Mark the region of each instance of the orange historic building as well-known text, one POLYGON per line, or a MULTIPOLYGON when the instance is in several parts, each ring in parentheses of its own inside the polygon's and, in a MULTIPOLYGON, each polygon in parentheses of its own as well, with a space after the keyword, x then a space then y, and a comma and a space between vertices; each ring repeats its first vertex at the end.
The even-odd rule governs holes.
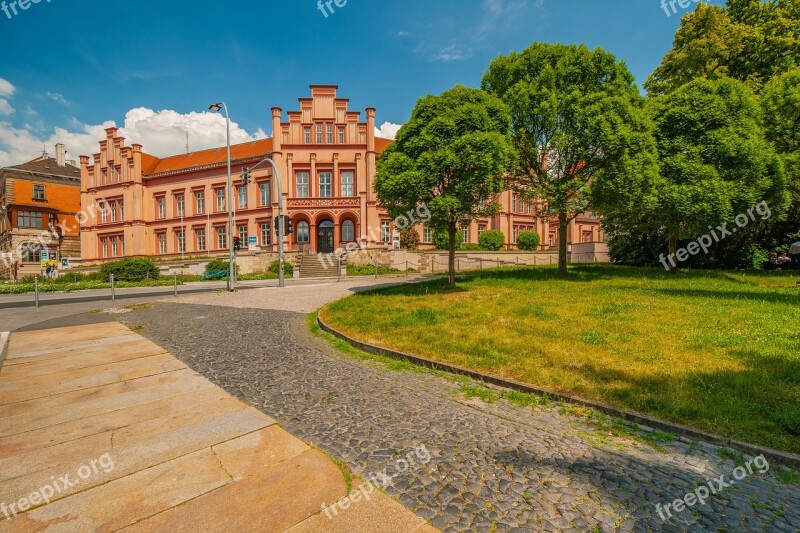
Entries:
MULTIPOLYGON (((389 247, 396 227, 378 203, 373 186, 377 158, 392 141, 375 135, 376 109, 367 107, 365 122, 360 113, 348 110, 349 99, 337 97, 337 85, 311 85, 311 98, 299 98, 300 110, 288 112, 284 123, 281 108, 272 108, 273 138, 232 146, 232 172, 234 180, 235 233, 246 250, 248 241, 261 250, 276 250, 273 223, 280 201, 293 223, 294 234, 285 238, 286 249, 330 253, 346 243, 359 241, 367 247, 389 247), (252 184, 242 186, 240 174, 270 153, 281 173, 283 199, 278 198, 276 182, 268 165, 252 171, 252 184)), ((144 152, 141 145, 128 146, 112 127, 93 158, 81 157, 81 199, 84 210, 98 212, 81 230, 82 255, 85 260, 102 260, 125 256, 173 256, 223 253, 228 246, 226 147, 158 159, 144 152)), ((495 218, 477 221, 464 229, 468 242, 477 243, 479 234, 488 229, 503 230, 511 248, 518 232, 528 228, 540 232, 544 249, 556 244, 557 232, 549 219, 538 216, 535 203, 521 202, 511 191, 501 194, 502 211, 495 218)), ((599 220, 583 217, 570 224, 571 242, 602 241, 599 220)), ((420 226, 423 247, 432 247, 432 233, 420 226)))

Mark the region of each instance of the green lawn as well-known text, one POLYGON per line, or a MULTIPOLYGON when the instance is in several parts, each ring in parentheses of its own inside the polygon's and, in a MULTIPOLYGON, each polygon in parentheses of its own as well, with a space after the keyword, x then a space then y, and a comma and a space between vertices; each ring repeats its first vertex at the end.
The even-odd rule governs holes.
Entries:
POLYGON ((685 271, 671 276, 662 270, 629 268, 609 265, 588 265, 571 268, 569 279, 559 279, 551 268, 512 268, 478 272, 461 276, 457 287, 450 290, 444 280, 361 293, 331 304, 321 311, 322 317, 331 325, 361 340, 642 412, 722 435, 800 453, 800 287, 798 274, 685 271))

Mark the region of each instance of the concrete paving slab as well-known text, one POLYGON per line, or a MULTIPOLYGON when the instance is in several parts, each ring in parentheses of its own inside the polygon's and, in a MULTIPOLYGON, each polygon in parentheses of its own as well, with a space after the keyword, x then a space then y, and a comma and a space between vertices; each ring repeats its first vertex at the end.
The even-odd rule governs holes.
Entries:
POLYGON ((131 333, 129 329, 116 322, 108 322, 89 326, 73 326, 55 329, 24 332, 18 332, 11 336, 7 358, 8 360, 18 357, 17 353, 25 353, 29 351, 46 349, 55 346, 64 346, 78 342, 82 342, 131 333))

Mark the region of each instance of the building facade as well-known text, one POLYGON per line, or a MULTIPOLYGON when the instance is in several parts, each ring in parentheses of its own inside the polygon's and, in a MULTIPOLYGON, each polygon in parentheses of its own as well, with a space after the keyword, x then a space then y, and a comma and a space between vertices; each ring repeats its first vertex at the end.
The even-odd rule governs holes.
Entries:
POLYGON ((81 258, 78 215, 81 203, 80 184, 80 169, 66 161, 66 148, 60 143, 56 148, 56 157, 52 158, 46 153, 38 158, 23 164, 0 169, 0 279, 18 279, 24 276, 41 274, 46 271, 45 261, 55 261, 60 265, 62 260, 77 260, 81 258))
MULTIPOLYGON (((294 232, 284 240, 286 250, 305 250, 323 253, 331 252, 352 241, 368 247, 390 247, 396 225, 380 206, 373 187, 377 159, 392 141, 376 136, 376 109, 367 107, 363 122, 360 113, 348 110, 348 99, 338 97, 336 85, 311 85, 311 97, 299 99, 299 111, 289 111, 284 122, 282 108, 271 108, 273 137, 231 147, 235 237, 239 237, 244 249, 275 250, 276 242, 273 221, 282 200, 285 214, 291 217, 294 232), (242 185, 241 170, 252 167, 269 154, 280 171, 280 198, 276 178, 267 164, 252 171, 252 183, 242 185)), ((90 262, 129 256, 194 256, 223 253, 228 247, 228 225, 227 156, 225 147, 158 159, 144 152, 142 145, 127 146, 115 128, 109 128, 94 157, 81 157, 81 204, 91 215, 81 231, 82 257, 90 262)), ((488 229, 500 229, 507 236, 508 246, 513 248, 517 232, 528 228, 539 232, 547 249, 558 235, 549 218, 542 218, 535 202, 523 202, 510 190, 499 197, 504 209, 495 218, 478 221, 463 229, 468 242, 477 243, 480 233, 488 229)), ((585 216, 570 224, 570 237, 576 241, 602 239, 599 221, 585 216)), ((432 247, 433 235, 425 227, 418 227, 424 247, 432 247)))

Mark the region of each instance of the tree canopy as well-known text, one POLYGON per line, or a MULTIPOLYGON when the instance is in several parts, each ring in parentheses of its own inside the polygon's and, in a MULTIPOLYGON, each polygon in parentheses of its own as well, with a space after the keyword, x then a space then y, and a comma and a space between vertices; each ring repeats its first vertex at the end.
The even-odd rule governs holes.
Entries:
POLYGON ((498 211, 497 195, 504 190, 505 174, 513 168, 514 152, 509 139, 510 112, 503 102, 484 91, 457 86, 439 96, 426 96, 419 100, 410 119, 399 131, 395 141, 382 155, 377 167, 375 189, 381 203, 394 217, 425 203, 432 214, 428 224, 436 231, 447 232, 449 241, 449 256, 450 284, 455 285, 455 254, 457 229, 475 219, 494 215, 498 211))

